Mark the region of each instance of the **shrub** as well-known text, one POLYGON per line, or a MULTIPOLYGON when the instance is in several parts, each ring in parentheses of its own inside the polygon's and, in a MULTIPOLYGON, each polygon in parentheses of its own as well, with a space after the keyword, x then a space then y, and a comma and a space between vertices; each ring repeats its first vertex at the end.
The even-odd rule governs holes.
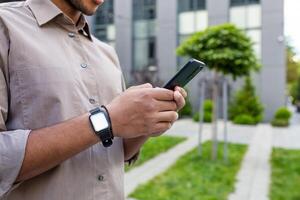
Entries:
POLYGON ((213 111, 213 101, 211 100, 205 100, 204 103, 203 108, 204 106, 204 111, 212 113, 213 111))
POLYGON ((239 115, 237 116, 233 119, 233 123, 237 124, 246 125, 255 125, 256 123, 256 121, 252 116, 244 114, 243 115, 239 115))
POLYGON ((285 127, 289 126, 289 121, 288 120, 280 119, 273 119, 271 123, 273 125, 271 126, 278 127, 285 127))
MULTIPOLYGON (((210 123, 212 120, 213 104, 214 103, 210 100, 205 100, 203 104, 204 114, 204 116, 203 121, 206 122, 210 123)), ((194 121, 199 122, 200 118, 200 116, 199 112, 198 112, 194 114, 193 119, 194 121)))
POLYGON ((278 119, 284 119, 288 120, 290 119, 292 115, 290 111, 285 107, 282 107, 278 109, 275 114, 275 118, 278 119))
MULTIPOLYGON (((203 121, 208 123, 212 122, 212 113, 207 113, 207 111, 204 115, 203 121)), ((200 116, 199 112, 198 112, 194 114, 193 119, 195 122, 199 122, 200 120, 200 116)))
POLYGON ((249 118, 250 120, 249 115, 253 121, 254 122, 250 124, 256 124, 262 121, 263 119, 263 111, 264 109, 259 99, 256 95, 255 93, 255 89, 251 81, 250 77, 245 78, 245 83, 241 90, 238 91, 231 102, 229 108, 229 116, 230 120, 233 120, 233 122, 239 124, 240 120, 241 119, 249 118), (244 116, 246 115, 247 117, 244 116))
POLYGON ((274 118, 271 123, 273 126, 280 127, 285 127, 289 126, 289 121, 292 115, 292 114, 286 107, 283 107, 279 108, 276 112, 274 116, 274 118))

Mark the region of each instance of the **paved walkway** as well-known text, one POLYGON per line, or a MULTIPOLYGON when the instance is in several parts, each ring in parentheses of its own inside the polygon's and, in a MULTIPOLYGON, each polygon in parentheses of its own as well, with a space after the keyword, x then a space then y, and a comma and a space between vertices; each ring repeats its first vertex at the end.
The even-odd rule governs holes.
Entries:
POLYGON ((245 156, 240 170, 237 177, 237 182, 235 188, 235 192, 229 196, 229 200, 267 200, 268 196, 270 180, 270 168, 269 159, 272 149, 272 136, 271 127, 267 125, 260 125, 254 135, 251 141, 247 152, 245 156))
MULTIPOLYGON (((268 196, 270 177, 270 170, 269 159, 273 146, 278 147, 291 148, 300 149, 300 125, 299 116, 296 114, 292 120, 292 125, 288 128, 274 128, 267 124, 262 124, 258 126, 239 126, 229 123, 228 124, 228 141, 234 143, 249 144, 248 150, 244 158, 241 169, 238 174, 235 192, 229 196, 229 200, 267 200, 268 196)), ((132 170, 125 175, 125 190, 127 195, 134 191, 139 184, 145 183, 154 177, 163 172, 174 163, 178 158, 192 149, 197 145, 198 137, 199 125, 191 120, 187 119, 177 121, 174 125, 166 134, 173 136, 182 136, 190 138, 185 142, 181 143, 174 148, 149 161, 145 164, 132 170)), ((203 128, 203 142, 210 138, 211 126, 210 124, 205 124, 203 128)), ((219 131, 218 140, 223 140, 223 124, 220 120, 219 125, 219 131)))

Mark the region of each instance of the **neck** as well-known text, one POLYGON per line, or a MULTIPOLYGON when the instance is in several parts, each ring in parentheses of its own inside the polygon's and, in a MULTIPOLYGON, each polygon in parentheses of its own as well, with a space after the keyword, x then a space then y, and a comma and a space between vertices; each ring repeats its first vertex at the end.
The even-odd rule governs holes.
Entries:
POLYGON ((51 0, 61 11, 71 19, 72 19, 72 20, 75 25, 78 21, 80 17, 81 13, 80 11, 75 8, 66 0, 51 0))

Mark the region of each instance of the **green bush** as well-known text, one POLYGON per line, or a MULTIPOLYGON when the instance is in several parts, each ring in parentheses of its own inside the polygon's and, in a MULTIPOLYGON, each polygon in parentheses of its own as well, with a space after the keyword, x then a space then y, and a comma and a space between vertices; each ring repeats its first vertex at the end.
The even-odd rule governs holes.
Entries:
POLYGON ((245 83, 241 90, 238 91, 231 102, 229 108, 229 118, 235 123, 239 124, 239 122, 248 121, 254 120, 249 124, 256 124, 262 121, 263 119, 263 113, 264 109, 259 99, 256 95, 255 93, 255 89, 249 76, 245 79, 245 83))
POLYGON ((204 111, 212 113, 213 111, 213 101, 211 100, 205 100, 204 103, 203 108, 204 106, 204 111))
MULTIPOLYGON (((206 112, 204 115, 203 121, 207 123, 213 122, 212 121, 212 113, 210 113, 206 112)), ((199 112, 198 112, 194 114, 193 119, 195 122, 199 122, 200 121, 200 117, 199 112)))
MULTIPOLYGON (((204 116, 203 121, 209 123, 212 121, 213 104, 214 103, 210 100, 205 100, 203 104, 204 114, 204 116)), ((199 122, 200 118, 200 116, 199 112, 198 112, 194 114, 193 119, 194 121, 199 122)))
POLYGON ((273 126, 280 127, 285 127, 289 126, 289 121, 292 115, 292 114, 286 107, 283 107, 279 108, 276 112, 274 116, 274 118, 271 123, 273 126))
POLYGON ((273 125, 271 126, 278 127, 285 127, 289 126, 289 121, 284 119, 273 119, 271 123, 273 125))
POLYGON ((244 114, 245 115, 240 115, 236 116, 233 120, 233 123, 237 124, 246 125, 255 125, 256 123, 256 121, 252 116, 244 114))
POLYGON ((289 120, 291 118, 292 114, 286 107, 282 107, 278 109, 275 114, 275 118, 278 119, 284 119, 289 120))

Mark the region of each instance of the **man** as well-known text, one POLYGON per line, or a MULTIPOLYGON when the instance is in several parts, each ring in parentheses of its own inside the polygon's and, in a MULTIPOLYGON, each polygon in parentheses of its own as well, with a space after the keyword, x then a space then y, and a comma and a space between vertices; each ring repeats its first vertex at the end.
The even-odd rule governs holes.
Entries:
POLYGON ((178 117, 177 110, 182 108, 185 103, 186 92, 181 88, 176 88, 175 92, 159 88, 154 88, 149 84, 137 86, 125 90, 120 67, 116 53, 111 47, 99 41, 91 35, 83 14, 92 15, 104 0, 29 0, 24 2, 1 4, 0 9, 0 199, 19 200, 86 200, 93 199, 116 200, 124 199, 123 187, 124 161, 132 161, 136 156, 140 148, 149 137, 159 135, 166 131, 178 117))

